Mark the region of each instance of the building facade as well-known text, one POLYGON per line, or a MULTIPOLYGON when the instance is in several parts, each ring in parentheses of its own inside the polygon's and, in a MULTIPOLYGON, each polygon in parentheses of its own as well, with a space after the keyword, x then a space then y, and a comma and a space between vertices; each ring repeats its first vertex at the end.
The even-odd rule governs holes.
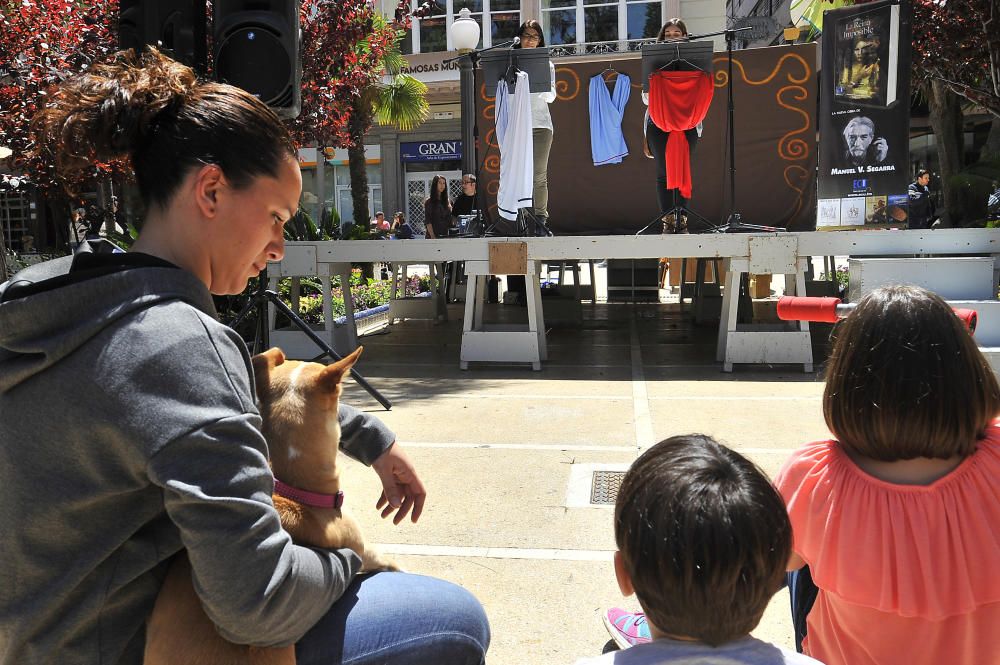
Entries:
MULTIPOLYGON (((437 0, 429 17, 414 20, 402 43, 410 74, 428 85, 429 119, 412 131, 402 133, 395 127, 374 126, 365 139, 370 192, 369 215, 381 210, 388 216, 397 211, 419 219, 423 214, 422 204, 429 192, 429 183, 436 174, 447 178, 452 199, 460 192, 462 151, 459 72, 457 62, 445 62, 456 55, 448 29, 462 8, 468 8, 481 27, 481 49, 511 40, 523 22, 533 18, 542 24, 546 46, 551 47, 555 58, 582 59, 635 50, 640 45, 654 40, 665 18, 682 17, 692 35, 716 32, 726 28, 725 0, 437 0)), ((316 150, 302 159, 304 178, 304 204, 316 214, 335 207, 344 223, 353 219, 345 152, 328 150, 322 187, 318 187, 316 150)), ((381 11, 391 16, 397 5, 391 0, 378 0, 381 11)), ((716 37, 716 49, 725 47, 721 38, 716 37)), ((480 127, 481 137, 489 130, 480 127)))

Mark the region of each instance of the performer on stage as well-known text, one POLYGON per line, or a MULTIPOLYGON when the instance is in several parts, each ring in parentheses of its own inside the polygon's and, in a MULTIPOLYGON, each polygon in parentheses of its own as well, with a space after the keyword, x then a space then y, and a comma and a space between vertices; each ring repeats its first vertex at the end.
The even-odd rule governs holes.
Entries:
MULTIPOLYGON (((554 67, 550 61, 550 73, 551 87, 550 91, 531 94, 533 154, 534 158, 533 189, 533 204, 535 216, 543 223, 547 224, 548 214, 547 204, 548 200, 547 167, 553 136, 553 126, 548 107, 556 98, 555 75, 554 67)), ((542 28, 538 20, 528 20, 521 25, 517 34, 521 42, 513 48, 536 48, 545 46, 542 28)))
MULTIPOLYGON (((650 117, 647 109, 644 127, 644 132, 647 150, 652 153, 656 168, 656 193, 660 211, 663 216, 663 233, 687 233, 687 218, 683 214, 679 220, 672 214, 666 214, 673 208, 686 205, 687 199, 681 196, 677 189, 667 190, 666 157, 666 147, 668 134, 657 127, 650 117)), ((664 23, 657 37, 657 42, 665 42, 685 38, 689 35, 685 24, 680 18, 671 18, 664 23)), ((702 125, 700 122, 696 127, 685 132, 691 153, 702 133, 702 125)), ((642 96, 643 101, 648 107, 649 103, 648 93, 643 91, 642 96)))
POLYGON ((446 178, 437 174, 432 180, 430 188, 430 195, 425 201, 424 206, 426 230, 426 237, 430 239, 447 237, 448 231, 452 224, 451 207, 448 195, 446 178))

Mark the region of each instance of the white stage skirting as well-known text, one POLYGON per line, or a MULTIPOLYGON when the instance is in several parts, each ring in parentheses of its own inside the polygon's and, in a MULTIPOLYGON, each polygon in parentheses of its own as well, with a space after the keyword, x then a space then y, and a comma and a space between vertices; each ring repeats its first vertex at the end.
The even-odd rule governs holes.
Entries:
MULTIPOLYGON (((543 261, 600 259, 632 259, 670 257, 725 258, 727 275, 718 340, 718 359, 728 372, 735 363, 801 363, 806 371, 813 369, 807 324, 784 325, 769 329, 750 329, 736 324, 737 297, 729 297, 738 290, 740 274, 784 274, 790 289, 803 295, 806 259, 819 256, 1000 255, 1000 229, 951 229, 930 231, 884 231, 618 236, 587 236, 532 238, 519 237, 295 242, 287 242, 285 258, 268 272, 274 285, 279 277, 320 277, 324 287, 326 321, 332 321, 329 310, 330 276, 349 275, 351 262, 382 262, 416 264, 439 264, 451 261, 465 261, 469 279, 461 360, 463 369, 470 362, 529 362, 537 370, 545 358, 545 328, 539 301, 539 264, 543 261), (482 325, 481 309, 484 292, 479 276, 489 274, 489 246, 495 243, 526 243, 529 293, 529 325, 522 330, 492 330, 482 325)), ((348 331, 337 345, 332 324, 319 334, 344 355, 358 344, 348 303, 348 331)), ((282 331, 274 331, 272 314, 272 344, 282 345, 282 331)), ((996 268, 992 285, 998 284, 996 268)), ((427 303, 436 309, 441 303, 427 303)))

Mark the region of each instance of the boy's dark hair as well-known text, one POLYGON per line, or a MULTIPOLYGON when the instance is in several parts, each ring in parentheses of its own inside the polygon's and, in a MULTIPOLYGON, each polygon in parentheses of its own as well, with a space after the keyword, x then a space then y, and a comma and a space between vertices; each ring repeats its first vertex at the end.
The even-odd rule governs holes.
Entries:
POLYGON ((1000 409, 1000 389, 993 371, 964 324, 940 296, 915 286, 891 286, 879 288, 862 298, 855 309, 834 329, 832 350, 827 367, 823 407, 827 425, 843 446, 873 460, 894 461, 919 457, 944 458, 969 456, 1000 409))
POLYGON ((668 438, 649 449, 631 466, 620 487, 615 510, 615 533, 617 546, 641 605, 651 623, 666 634, 689 637, 713 646, 746 636, 758 624, 771 597, 780 587, 791 551, 792 533, 784 502, 765 475, 749 460, 705 435, 693 434, 668 438))

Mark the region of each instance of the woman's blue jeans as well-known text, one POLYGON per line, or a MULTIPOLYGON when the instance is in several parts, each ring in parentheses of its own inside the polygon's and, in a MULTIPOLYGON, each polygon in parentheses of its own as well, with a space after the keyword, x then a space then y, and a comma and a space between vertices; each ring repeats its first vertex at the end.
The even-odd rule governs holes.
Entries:
POLYGON ((296 645, 297 665, 392 665, 415 664, 453 665, 483 665, 490 638, 488 621, 480 602, 462 587, 440 579, 405 573, 382 572, 358 576, 332 608, 296 645))

